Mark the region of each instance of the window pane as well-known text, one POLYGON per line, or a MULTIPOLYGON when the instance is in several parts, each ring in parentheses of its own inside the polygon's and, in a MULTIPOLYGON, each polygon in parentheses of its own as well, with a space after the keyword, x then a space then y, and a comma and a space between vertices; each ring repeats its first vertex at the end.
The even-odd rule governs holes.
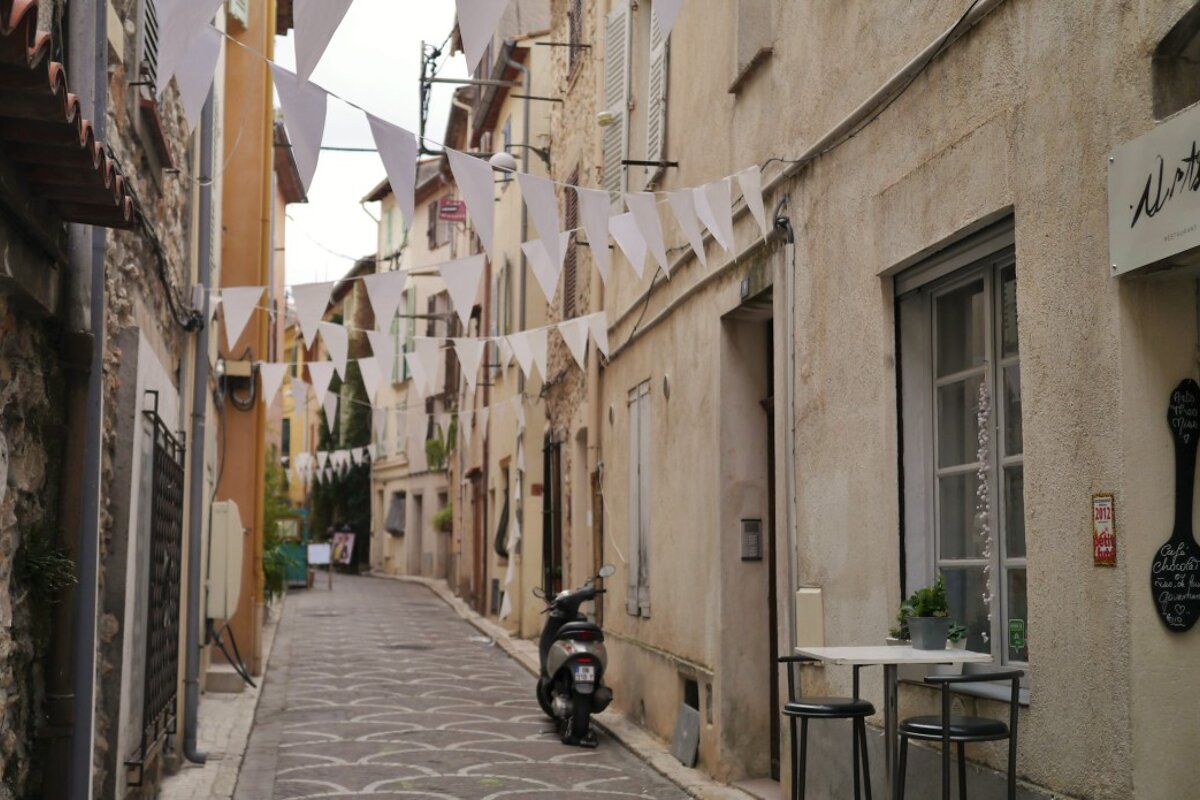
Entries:
POLYGON ((1016 284, 1015 265, 1011 265, 1000 270, 1001 314, 1002 321, 1000 334, 1002 357, 1007 357, 1017 355, 1019 351, 1018 336, 1018 319, 1016 299, 1016 284))
POLYGON ((987 640, 990 636, 990 624, 988 618, 988 607, 984 600, 985 588, 986 588, 983 567, 947 568, 942 570, 945 580, 951 620, 964 625, 968 628, 967 649, 980 652, 991 652, 991 647, 987 640))
POLYGON ((975 521, 977 476, 974 472, 939 478, 939 503, 940 559, 978 558, 982 556, 982 542, 977 533, 975 521))
POLYGON ((941 377, 981 365, 985 357, 985 342, 984 327, 985 321, 984 284, 981 279, 937 298, 937 319, 936 342, 937 375, 941 377))
POLYGON ((1005 507, 1004 522, 1005 526, 1006 554, 1007 558, 1024 558, 1026 554, 1023 493, 1023 465, 1017 465, 1004 469, 1005 483, 1004 487, 1005 507))
POLYGON ((1023 451, 1023 436, 1020 371, 1019 364, 1013 364, 1003 369, 1004 435, 1004 456, 1020 455, 1023 451))
POLYGON ((978 399, 982 376, 976 376, 938 388, 938 440, 939 466, 943 468, 976 462, 978 449, 978 399))
POLYGON ((1008 570, 1007 595, 1007 604, 1008 608, 1006 629, 1008 661, 1028 662, 1027 574, 1024 568, 1008 570))

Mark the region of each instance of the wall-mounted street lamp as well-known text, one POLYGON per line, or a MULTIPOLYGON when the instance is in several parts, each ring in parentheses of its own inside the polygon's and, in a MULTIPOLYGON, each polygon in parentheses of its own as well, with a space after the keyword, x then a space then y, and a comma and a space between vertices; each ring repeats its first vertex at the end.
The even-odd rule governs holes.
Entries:
MULTIPOLYGON (((492 155, 489 159, 489 164, 495 169, 508 172, 518 172, 518 163, 514 156, 507 149, 492 155)), ((517 147, 524 147, 538 156, 549 171, 551 167, 551 157, 549 149, 538 148, 534 146, 521 143, 510 143, 506 148, 517 147)))

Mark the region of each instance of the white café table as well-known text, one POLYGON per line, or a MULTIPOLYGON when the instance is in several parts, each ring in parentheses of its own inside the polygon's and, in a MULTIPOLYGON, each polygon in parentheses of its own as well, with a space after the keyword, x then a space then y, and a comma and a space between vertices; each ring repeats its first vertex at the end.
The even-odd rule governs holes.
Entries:
POLYGON ((885 797, 892 800, 897 763, 898 665, 911 665, 960 664, 970 662, 992 662, 992 655, 964 650, 919 650, 909 646, 883 646, 795 647, 795 654, 838 665, 882 665, 884 673, 885 762, 886 774, 885 797))

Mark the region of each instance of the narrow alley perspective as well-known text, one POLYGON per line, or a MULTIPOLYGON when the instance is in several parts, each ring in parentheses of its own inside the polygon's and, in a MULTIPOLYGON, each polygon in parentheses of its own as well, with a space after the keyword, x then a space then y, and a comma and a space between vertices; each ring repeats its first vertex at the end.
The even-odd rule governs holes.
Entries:
POLYGON ((388 580, 338 575, 332 592, 319 580, 311 591, 291 596, 279 624, 268 673, 235 796, 239 800, 298 800, 302 798, 448 798, 475 799, 536 797, 676 799, 689 796, 604 733, 596 749, 564 748, 553 724, 540 710, 534 695, 534 679, 489 638, 459 618, 447 604, 425 586, 388 580))

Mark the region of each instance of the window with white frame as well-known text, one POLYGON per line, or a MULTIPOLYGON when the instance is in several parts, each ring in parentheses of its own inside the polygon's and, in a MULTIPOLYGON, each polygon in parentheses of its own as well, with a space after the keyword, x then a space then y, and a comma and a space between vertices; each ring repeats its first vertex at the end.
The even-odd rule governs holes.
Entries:
POLYGON ((968 627, 968 649, 992 653, 1000 663, 1028 663, 1027 577, 1024 514, 1022 418, 1015 255, 1011 219, 968 238, 896 278, 902 419, 905 585, 907 593, 933 582, 939 573, 945 576, 951 617, 968 627))

